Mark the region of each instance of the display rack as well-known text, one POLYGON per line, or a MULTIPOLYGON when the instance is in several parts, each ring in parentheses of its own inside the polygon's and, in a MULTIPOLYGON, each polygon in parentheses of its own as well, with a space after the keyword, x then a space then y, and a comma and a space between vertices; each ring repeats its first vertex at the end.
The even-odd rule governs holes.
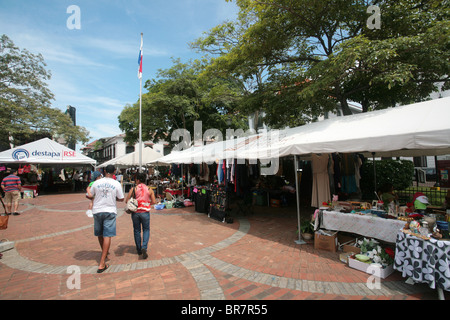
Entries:
POLYGON ((201 213, 209 213, 210 209, 210 194, 211 192, 209 187, 203 186, 197 186, 193 188, 193 192, 192 192, 195 205, 195 211, 201 213))
POLYGON ((226 191, 226 187, 222 185, 212 185, 211 188, 210 200, 209 217, 223 222, 228 222, 229 218, 228 212, 229 202, 228 192, 226 191))

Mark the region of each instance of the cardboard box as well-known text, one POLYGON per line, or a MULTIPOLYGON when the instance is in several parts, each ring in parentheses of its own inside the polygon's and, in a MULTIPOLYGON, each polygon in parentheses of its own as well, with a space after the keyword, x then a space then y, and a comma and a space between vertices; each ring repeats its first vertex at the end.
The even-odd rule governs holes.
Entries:
POLYGON ((393 270, 393 265, 390 265, 385 268, 379 268, 369 263, 365 263, 360 261, 356 259, 352 256, 348 256, 348 263, 349 267, 356 269, 383 279, 387 278, 387 277, 393 273, 394 269, 393 270))
POLYGON ((324 230, 320 230, 315 232, 314 243, 314 248, 317 249, 324 250, 332 252, 336 252, 338 247, 337 232, 333 232, 324 230), (327 233, 325 234, 321 233, 323 232, 327 233))
POLYGON ((342 247, 343 252, 352 252, 356 254, 359 254, 361 252, 361 248, 360 248, 356 246, 356 242, 350 242, 352 243, 344 244, 342 247))
POLYGON ((360 239, 360 237, 357 237, 340 232, 339 231, 338 236, 339 249, 343 251, 344 252, 352 252, 356 254, 360 253, 361 249, 356 246, 356 241, 360 239))

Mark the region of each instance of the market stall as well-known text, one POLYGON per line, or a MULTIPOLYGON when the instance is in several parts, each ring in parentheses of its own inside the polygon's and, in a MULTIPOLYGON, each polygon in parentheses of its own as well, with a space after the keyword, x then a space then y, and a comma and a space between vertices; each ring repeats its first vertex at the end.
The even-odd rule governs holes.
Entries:
MULTIPOLYGON (((295 172, 298 172, 298 157, 316 155, 328 156, 334 153, 340 153, 345 155, 358 153, 373 157, 413 156, 450 154, 450 107, 450 97, 439 99, 343 117, 338 117, 317 122, 294 128, 289 128, 282 130, 274 130, 205 145, 195 146, 183 151, 176 151, 160 159, 161 162, 176 163, 213 163, 219 159, 245 159, 251 161, 268 161, 272 160, 270 168, 265 171, 274 174, 277 170, 278 161, 281 157, 294 155, 295 172)), ((316 179, 318 187, 325 188, 321 183, 324 179, 317 175, 316 179)), ((298 199, 299 186, 296 182, 296 190, 298 199)), ((300 226, 300 210, 298 205, 298 218, 300 226)), ((320 206, 320 196, 317 201, 320 206)), ((321 190, 318 194, 324 194, 321 190)))
POLYGON ((30 193, 35 196, 44 189, 51 188, 60 191, 65 190, 69 191, 73 190, 73 183, 75 182, 68 178, 65 168, 69 167, 74 168, 94 167, 97 161, 66 147, 48 138, 44 138, 39 140, 17 147, 1 152, 0 153, 0 166, 5 168, 11 166, 18 168, 20 177, 23 181, 24 195, 28 195, 30 193))
POLYGON ((48 138, 45 138, 17 147, 1 152, 0 153, 0 164, 14 164, 18 166, 28 164, 38 164, 42 166, 55 166, 59 165, 68 166, 81 165, 88 164, 93 166, 96 164, 96 160, 90 158, 78 152, 68 148, 48 138))
MULTIPOLYGON (((277 171, 278 160, 285 156, 294 156, 297 200, 299 199, 298 158, 308 156, 317 162, 316 168, 325 168, 327 162, 334 153, 344 154, 350 161, 352 155, 358 153, 368 157, 406 157, 450 154, 450 97, 343 117, 339 117, 305 125, 301 127, 270 131, 206 145, 197 146, 183 151, 178 151, 160 160, 172 163, 212 163, 220 159, 235 159, 253 161, 272 161, 271 175, 277 171)), ((335 230, 344 229, 351 232, 395 242, 396 235, 409 222, 399 219, 386 219, 370 215, 336 212, 322 212, 322 227, 335 230)), ((322 194, 331 195, 324 184, 328 181, 321 171, 315 171, 316 186, 322 190, 317 189, 315 203, 317 207, 321 205, 322 194)), ((358 261, 365 265, 368 260, 372 261, 371 255, 373 250, 361 251, 358 261)), ((417 268, 399 260, 399 265, 409 270, 423 273, 424 269, 417 268)), ((299 201, 297 201, 298 231, 300 231, 300 212, 299 201)), ((383 264, 374 263, 383 267, 389 267, 389 263, 378 257, 373 261, 384 261, 383 264)), ((331 238, 334 247, 335 235, 323 235, 323 238, 331 238)), ((446 241, 436 240, 436 245, 442 247, 446 241)), ((298 232, 299 244, 304 243, 301 239, 301 232, 298 232)), ((348 257, 352 263, 358 259, 348 257)), ((415 223, 423 223, 419 217, 415 223)), ((384 248, 380 251, 384 254, 388 248, 384 248)))

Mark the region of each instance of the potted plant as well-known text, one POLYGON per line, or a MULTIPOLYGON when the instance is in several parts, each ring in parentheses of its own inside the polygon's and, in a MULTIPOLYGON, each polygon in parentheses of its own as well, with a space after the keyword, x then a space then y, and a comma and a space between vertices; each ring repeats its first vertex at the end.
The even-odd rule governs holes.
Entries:
POLYGON ((306 240, 311 240, 313 237, 314 231, 314 227, 310 219, 304 219, 300 221, 300 229, 302 237, 306 240))

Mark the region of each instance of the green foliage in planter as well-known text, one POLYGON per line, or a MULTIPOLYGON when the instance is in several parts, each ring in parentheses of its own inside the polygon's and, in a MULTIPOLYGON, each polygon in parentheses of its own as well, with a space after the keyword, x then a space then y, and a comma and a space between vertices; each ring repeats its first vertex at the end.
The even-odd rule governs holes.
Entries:
MULTIPOLYGON (((384 159, 375 161, 376 179, 377 185, 376 187, 378 191, 384 184, 390 183, 393 185, 395 190, 404 190, 412 185, 414 173, 414 165, 412 161, 406 160, 398 160, 384 159)), ((374 175, 373 160, 366 160, 361 169, 361 178, 360 185, 363 199, 375 199, 376 197, 374 193, 374 175)))
POLYGON ((314 232, 314 228, 312 224, 310 219, 301 219, 300 224, 300 229, 302 234, 309 233, 313 234, 314 232))

